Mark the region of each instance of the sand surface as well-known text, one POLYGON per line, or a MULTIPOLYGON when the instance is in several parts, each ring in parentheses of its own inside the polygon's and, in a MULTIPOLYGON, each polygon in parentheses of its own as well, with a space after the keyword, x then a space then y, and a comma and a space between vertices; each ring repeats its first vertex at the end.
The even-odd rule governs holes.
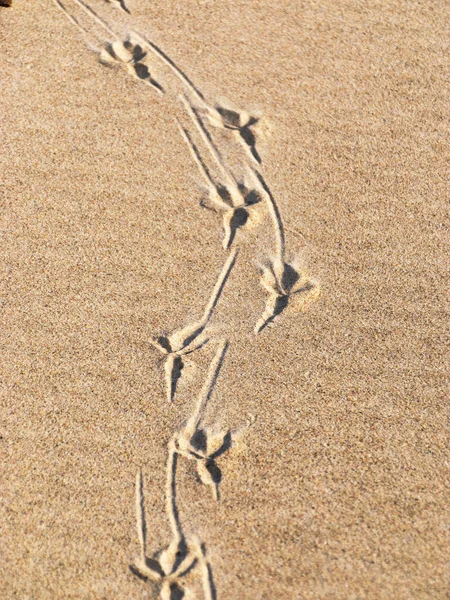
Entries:
MULTIPOLYGON (((123 42, 130 31, 138 31, 163 50, 194 83, 210 106, 232 106, 260 119, 254 131, 261 163, 256 163, 236 131, 214 127, 173 70, 150 53, 141 61, 166 93, 160 95, 149 79, 138 80, 125 64, 100 64, 100 45, 115 39, 72 0, 60 0, 88 33, 83 34, 52 0, 14 0, 11 8, 0 8, 1 344, 1 433, 0 596, 4 599, 158 599, 161 585, 143 581, 128 569, 140 555, 135 508, 135 474, 142 467, 149 558, 169 544, 172 535, 166 508, 166 467, 169 440, 192 413, 220 339, 230 344, 202 418, 225 432, 253 423, 216 462, 222 473, 219 503, 196 474, 196 460, 178 459, 176 475, 177 507, 184 536, 196 536, 207 548, 182 583, 187 599, 279 600, 448 599, 450 591, 449 546, 448 282, 449 114, 449 5, 444 1, 126 0, 129 15, 115 2, 88 0, 123 42), (225 178, 178 95, 189 93, 229 172, 252 187, 256 168, 270 188, 284 222, 287 261, 296 256, 299 270, 313 282, 299 311, 290 303, 277 320, 257 334, 253 331, 269 296, 261 284, 257 265, 274 256, 274 222, 267 194, 261 199, 256 227, 238 230, 232 247, 240 250, 207 327, 209 343, 187 356, 172 404, 167 399, 163 354, 150 340, 200 319, 229 252, 222 248, 222 216, 199 205, 208 188, 177 123, 189 132, 217 179, 225 178), (203 588, 206 560, 210 563, 214 585, 203 588)), ((171 600, 182 598, 174 587, 171 600)))

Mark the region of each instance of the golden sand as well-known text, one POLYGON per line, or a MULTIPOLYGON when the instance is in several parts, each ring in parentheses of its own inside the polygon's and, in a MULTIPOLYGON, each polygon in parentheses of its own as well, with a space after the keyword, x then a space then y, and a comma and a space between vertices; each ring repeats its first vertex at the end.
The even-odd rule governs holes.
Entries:
POLYGON ((0 11, 2 274, 0 339, 2 363, 2 485, 0 597, 9 600, 139 598, 269 600, 445 600, 449 594, 448 281, 449 115, 448 4, 440 0, 368 2, 353 1, 152 0, 18 0, 0 11))

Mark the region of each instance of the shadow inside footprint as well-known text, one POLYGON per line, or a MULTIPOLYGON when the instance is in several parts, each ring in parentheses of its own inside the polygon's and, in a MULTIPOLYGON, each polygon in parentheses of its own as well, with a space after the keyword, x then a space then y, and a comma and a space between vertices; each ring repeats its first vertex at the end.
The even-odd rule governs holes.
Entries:
POLYGON ((254 206, 256 204, 261 203, 263 199, 260 193, 256 190, 251 190, 246 194, 245 199, 246 205, 250 206, 254 206))
POLYGON ((158 89, 160 92, 164 93, 163 87, 155 80, 151 76, 150 72, 148 68, 145 64, 138 62, 131 64, 131 67, 138 78, 142 80, 147 81, 154 87, 158 89))
POLYGON ((176 583, 172 583, 171 585, 170 583, 170 600, 183 600, 185 597, 185 593, 183 589, 177 584, 176 583))
POLYGON ((281 283, 283 290, 287 291, 287 292, 291 290, 297 282, 299 280, 300 276, 296 269, 289 264, 287 262, 284 267, 283 273, 281 279, 281 283))
POLYGON ((184 366, 183 361, 181 356, 175 356, 174 359, 171 374, 170 401, 173 401, 174 396, 175 397, 177 386, 181 377, 184 366))
POLYGON ((232 110, 221 107, 216 107, 217 111, 221 116, 225 127, 237 131, 249 149, 253 157, 258 163, 262 162, 256 147, 256 137, 251 127, 258 123, 259 119, 255 117, 248 118, 248 116, 232 110), (243 122, 244 117, 248 119, 247 122, 243 122))
POLYGON ((131 53, 133 59, 136 63, 141 61, 142 59, 146 57, 147 54, 142 48, 139 44, 134 44, 129 40, 125 40, 123 44, 126 49, 131 53))
POLYGON ((119 4, 120 6, 126 13, 131 14, 130 11, 126 5, 124 1, 125 0, 119 0, 119 4))
POLYGON ((220 469, 214 461, 215 460, 208 460, 206 464, 206 467, 211 476, 211 479, 217 487, 220 483, 222 479, 222 474, 220 469))
POLYGON ((191 444, 193 448, 199 452, 206 453, 207 447, 207 436, 206 432, 202 429, 198 429, 194 434, 191 439, 191 444))
POLYGON ((288 305, 289 301, 289 295, 281 295, 276 298, 275 305, 271 314, 260 328, 259 331, 261 331, 274 321, 285 309, 288 305))
POLYGON ((237 208, 234 212, 233 216, 230 222, 230 225, 232 229, 236 230, 241 227, 245 226, 248 220, 248 214, 245 208, 237 208))
POLYGON ((249 217, 248 213, 246 209, 241 207, 234 210, 229 223, 229 235, 226 241, 226 247, 227 249, 231 247, 233 243, 238 229, 244 226, 247 222, 249 217))
POLYGON ((253 122, 248 124, 244 127, 239 130, 239 134, 249 148, 250 151, 255 160, 259 163, 263 162, 256 148, 256 137, 250 128, 252 124, 254 124, 258 121, 254 118, 253 122))
POLYGON ((167 351, 167 353, 170 353, 172 350, 170 343, 167 337, 165 336, 158 336, 157 341, 159 345, 167 351))
POLYGON ((225 435, 223 439, 222 445, 212 454, 210 458, 214 460, 223 454, 228 450, 231 448, 232 442, 232 433, 229 429, 225 435))
POLYGON ((150 73, 147 66, 141 63, 138 62, 132 65, 132 66, 136 75, 139 79, 145 80, 150 78, 150 73))
POLYGON ((238 130, 241 126, 241 115, 237 112, 230 109, 224 108, 225 107, 216 106, 217 112, 222 116, 224 125, 238 130))
POLYGON ((219 184, 216 189, 219 196, 224 202, 230 206, 232 206, 232 198, 230 193, 228 189, 224 186, 219 184))
MULTIPOLYGON (((125 3, 125 0, 115 0, 116 5, 120 6, 121 9, 128 14, 131 14, 129 9, 128 8, 125 3)), ((112 0, 106 0, 107 3, 113 4, 112 0)))

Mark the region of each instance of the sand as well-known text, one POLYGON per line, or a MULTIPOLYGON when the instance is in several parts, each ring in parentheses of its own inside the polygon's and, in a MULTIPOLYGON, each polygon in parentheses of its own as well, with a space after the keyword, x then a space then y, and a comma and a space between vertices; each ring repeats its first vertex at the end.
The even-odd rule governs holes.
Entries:
POLYGON ((60 0, 86 34, 50 0, 14 0, 10 8, 0 8, 2 262, 1 319, 2 402, 1 415, 2 487, 0 596, 5 599, 86 599, 139 598, 188 597, 246 600, 329 599, 449 599, 448 280, 449 123, 448 4, 443 1, 202 1, 126 0, 125 5, 88 0, 117 35, 116 39, 73 0, 60 0), (230 251, 223 248, 224 222, 232 218, 198 167, 190 138, 218 184, 245 183, 260 201, 245 209, 250 227, 239 227, 230 247, 239 251, 211 315, 205 318, 207 305, 230 251), (275 205, 281 216, 286 240, 285 261, 296 261, 301 291, 289 297, 267 270, 263 288, 259 268, 281 256, 275 205), (214 126, 206 111, 218 105, 241 111, 242 126, 252 117, 259 164, 238 131, 214 126), (122 43, 136 31, 163 50, 203 95, 206 102, 148 48, 122 43), (147 556, 163 561, 169 577, 153 572, 155 584, 138 577, 142 542, 147 556), (158 555, 174 538, 190 574, 174 580, 170 552, 158 555), (254 333, 267 303, 281 300, 289 305, 273 323, 254 333), (166 361, 184 361, 171 404, 167 401, 166 361), (162 336, 194 324, 195 337, 183 333, 169 350, 162 336), (205 457, 228 436, 234 439, 210 465, 205 457), (220 165, 200 132, 203 123, 220 154, 220 165), (216 373, 217 353, 227 341, 227 351, 216 373), (209 341, 188 355, 188 344, 209 341), (215 201, 218 213, 199 205, 215 201))

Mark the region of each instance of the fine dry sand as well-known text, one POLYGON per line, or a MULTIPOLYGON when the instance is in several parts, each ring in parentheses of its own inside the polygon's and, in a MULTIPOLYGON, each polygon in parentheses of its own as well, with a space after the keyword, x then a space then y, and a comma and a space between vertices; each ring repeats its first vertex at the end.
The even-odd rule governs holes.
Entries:
POLYGON ((11 8, 0 8, 1 349, 1 432, 0 597, 4 600, 182 598, 228 600, 441 600, 450 598, 449 539, 448 289, 449 107, 449 4, 443 0, 302 0, 125 0, 125 4, 95 0, 14 0, 11 8), (296 259, 298 294, 275 292, 263 288, 257 266, 280 258, 280 217, 286 239, 286 262, 296 259), (186 576, 152 583, 141 578, 156 562, 139 567, 140 545, 145 541, 147 557, 157 556, 170 575, 172 552, 194 565, 186 576), (212 186, 195 161, 203 161, 217 186, 244 182, 259 203, 236 210, 210 193, 212 186), (217 126, 216 105, 244 111, 259 121, 242 131, 217 126), (165 52, 202 93, 205 100, 170 66, 129 32, 138 32, 165 52), (204 424, 223 433, 221 455, 207 464, 204 424), (283 312, 257 334, 267 301, 283 312), (238 227, 229 249, 222 248, 226 221, 234 227, 247 219, 249 227, 238 227), (159 337, 191 325, 192 331, 169 340, 159 337), (217 213, 199 205, 216 201, 217 213), (108 32, 89 7, 109 23, 108 32), (158 555, 175 538, 169 552, 158 555))

